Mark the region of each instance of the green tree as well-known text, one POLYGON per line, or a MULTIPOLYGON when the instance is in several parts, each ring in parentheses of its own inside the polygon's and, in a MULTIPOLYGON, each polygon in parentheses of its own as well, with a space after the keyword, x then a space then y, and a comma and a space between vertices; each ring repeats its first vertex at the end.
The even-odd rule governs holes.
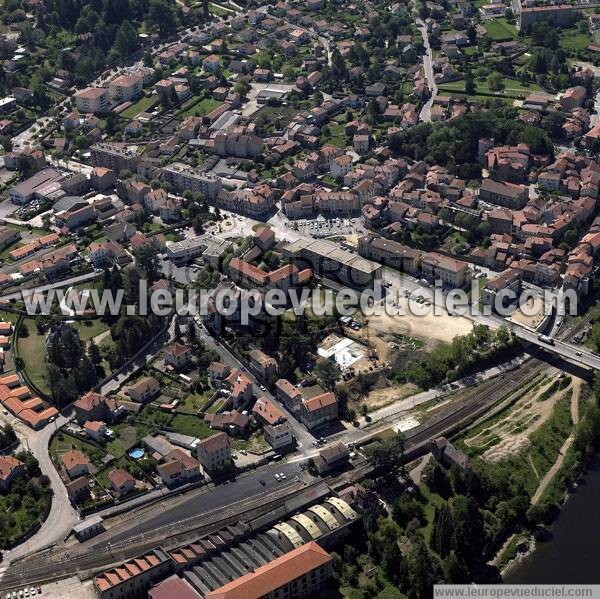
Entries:
POLYGON ((453 521, 451 511, 445 501, 440 507, 436 507, 433 526, 431 536, 431 548, 435 551, 443 558, 448 557, 453 547, 453 521))
POLYGON ((314 374, 319 380, 323 387, 331 391, 333 391, 337 382, 341 375, 341 371, 334 357, 331 357, 318 362, 314 370, 314 374))

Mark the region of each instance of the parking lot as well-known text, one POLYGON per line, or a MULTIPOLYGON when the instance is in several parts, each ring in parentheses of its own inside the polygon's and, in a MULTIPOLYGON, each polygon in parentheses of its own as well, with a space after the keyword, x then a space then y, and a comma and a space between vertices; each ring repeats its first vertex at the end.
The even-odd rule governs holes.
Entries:
POLYGON ((290 221, 286 223, 287 227, 295 230, 304 235, 317 238, 363 234, 365 231, 360 218, 337 218, 327 219, 322 216, 320 216, 315 219, 309 220, 290 221))

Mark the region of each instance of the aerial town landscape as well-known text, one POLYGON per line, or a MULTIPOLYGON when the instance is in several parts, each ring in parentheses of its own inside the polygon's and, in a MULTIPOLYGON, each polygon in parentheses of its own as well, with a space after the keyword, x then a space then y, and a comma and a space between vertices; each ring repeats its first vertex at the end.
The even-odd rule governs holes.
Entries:
POLYGON ((247 599, 262 598, 429 599, 438 584, 599 584, 600 523, 596 511, 600 480, 600 3, 593 0, 237 0, 3 0, 0 17, 0 598, 45 596, 66 599, 247 599))

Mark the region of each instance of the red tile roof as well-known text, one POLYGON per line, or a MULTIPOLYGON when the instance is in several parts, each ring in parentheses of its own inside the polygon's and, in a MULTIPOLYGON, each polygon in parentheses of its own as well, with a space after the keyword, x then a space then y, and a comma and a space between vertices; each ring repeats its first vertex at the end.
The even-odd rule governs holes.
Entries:
POLYGON ((290 582, 332 561, 331 556, 315 542, 312 541, 280 557, 250 573, 235 580, 207 594, 205 599, 238 599, 242 597, 246 599, 257 599, 278 589, 290 582))

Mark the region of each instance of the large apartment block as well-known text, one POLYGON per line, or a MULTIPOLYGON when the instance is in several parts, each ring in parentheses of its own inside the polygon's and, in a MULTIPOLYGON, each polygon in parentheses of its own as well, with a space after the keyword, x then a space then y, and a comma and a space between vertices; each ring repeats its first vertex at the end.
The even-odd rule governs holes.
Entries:
POLYGON ((182 192, 188 190, 194 192, 202 193, 207 199, 214 200, 218 197, 222 185, 219 177, 213 174, 201 172, 187 165, 180 163, 174 163, 162 168, 162 173, 164 177, 177 191, 182 192))
POLYGON ((93 165, 108 168, 116 171, 125 170, 136 171, 137 165, 140 159, 139 155, 125 147, 114 144, 106 143, 99 143, 90 146, 91 158, 93 165))
POLYGON ((79 112, 84 113, 101 113, 106 112, 110 109, 110 105, 108 91, 106 88, 98 87, 89 87, 78 92, 74 95, 76 106, 79 112))
POLYGON ((285 247, 285 253, 299 268, 310 267, 317 274, 332 281, 360 288, 372 286, 376 280, 381 279, 382 267, 376 263, 356 255, 341 248, 334 243, 322 240, 313 240, 299 239, 285 247))
POLYGON ((419 251, 394 241, 376 235, 370 234, 359 238, 358 251, 361 256, 406 272, 413 274, 417 273, 419 269, 419 261, 421 254, 419 251))

